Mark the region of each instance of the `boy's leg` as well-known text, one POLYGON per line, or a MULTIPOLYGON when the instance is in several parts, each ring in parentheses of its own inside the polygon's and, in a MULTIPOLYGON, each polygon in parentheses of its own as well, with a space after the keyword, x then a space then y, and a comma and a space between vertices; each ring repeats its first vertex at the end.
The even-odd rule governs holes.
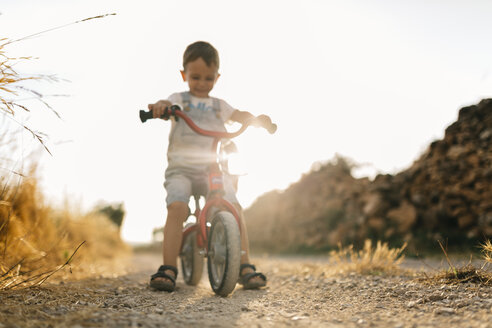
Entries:
POLYGON ((244 217, 242 209, 240 205, 238 204, 234 204, 239 215, 241 219, 240 221, 241 223, 240 231, 241 235, 241 248, 242 252, 241 259, 241 264, 243 264, 250 263, 249 252, 249 242, 246 225, 244 219, 244 217))
MULTIPOLYGON (((242 209, 238 203, 234 204, 241 218, 241 249, 243 253, 241 257, 240 264, 250 264, 249 249, 249 242, 247 230, 242 209)), ((246 267, 240 272, 240 276, 250 273, 256 272, 250 267, 246 267)), ((259 276, 255 276, 250 279, 251 282, 261 284, 264 280, 259 276)))
POLYGON ((166 200, 167 206, 167 217, 164 229, 163 252, 163 264, 177 267, 177 258, 179 254, 182 238, 183 222, 186 220, 189 213, 188 205, 188 201, 191 194, 192 184, 189 178, 176 169, 172 169, 168 168, 166 171, 164 187, 165 187, 167 194, 166 200))
MULTIPOLYGON (((241 238, 241 249, 243 253, 241 256, 240 264, 250 264, 249 249, 249 242, 247 230, 242 209, 235 195, 235 191, 237 190, 237 185, 234 184, 234 179, 231 179, 231 176, 225 175, 224 178, 224 184, 225 194, 224 198, 232 203, 236 209, 240 217, 241 227, 240 226, 241 238)), ((255 288, 265 286, 266 282, 266 277, 262 274, 257 272, 256 275, 254 269, 248 266, 244 266, 240 273, 240 276, 243 277, 248 274, 252 274, 248 281, 249 288, 255 288)), ((235 182, 237 183, 237 179, 235 182)))
POLYGON ((163 254, 163 261, 164 265, 171 265, 177 267, 177 257, 179 256, 182 239, 183 222, 187 219, 189 213, 188 204, 181 202, 174 202, 167 207, 168 213, 166 223, 164 229, 163 254))
MULTIPOLYGON (((177 201, 170 204, 167 209, 168 210, 167 219, 164 228, 163 253, 163 261, 164 265, 170 265, 177 268, 177 257, 179 256, 182 238, 183 222, 187 219, 189 212, 188 206, 186 203, 177 201)), ((166 270, 165 273, 175 278, 174 272, 170 270, 166 270)), ((156 278, 157 279, 165 281, 169 281, 169 279, 161 277, 156 278)))

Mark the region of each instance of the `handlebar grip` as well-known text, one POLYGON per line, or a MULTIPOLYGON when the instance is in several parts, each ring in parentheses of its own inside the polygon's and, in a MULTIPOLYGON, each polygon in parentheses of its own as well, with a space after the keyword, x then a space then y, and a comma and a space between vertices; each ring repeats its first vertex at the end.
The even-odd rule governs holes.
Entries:
POLYGON ((153 111, 151 110, 148 111, 142 110, 139 111, 139 116, 142 123, 146 122, 148 119, 152 119, 153 117, 153 111))
MULTIPOLYGON (((178 105, 173 105, 165 108, 165 112, 163 114, 160 118, 166 120, 167 120, 172 116, 176 117, 176 121, 178 121, 178 116, 175 115, 176 111, 180 111, 182 110, 180 106, 178 105)), ((143 110, 140 110, 140 120, 141 120, 143 124, 146 120, 154 118, 153 116, 153 112, 154 111, 150 110, 147 112, 143 110)))

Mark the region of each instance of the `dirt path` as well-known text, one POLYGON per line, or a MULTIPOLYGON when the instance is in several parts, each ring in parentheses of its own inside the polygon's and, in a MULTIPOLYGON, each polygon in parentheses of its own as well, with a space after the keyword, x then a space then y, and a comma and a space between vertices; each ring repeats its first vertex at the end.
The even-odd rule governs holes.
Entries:
MULTIPOLYGON (((268 288, 256 291, 246 291, 238 287, 230 297, 222 298, 214 295, 205 275, 198 287, 189 287, 183 283, 182 278, 178 279, 177 289, 174 293, 156 292, 147 287, 149 276, 159 265, 159 257, 155 255, 138 255, 132 261, 127 274, 113 277, 101 277, 73 282, 55 283, 32 289, 0 292, 0 328, 7 327, 214 327, 281 327, 285 326, 314 327, 492 327, 492 288, 468 283, 455 287, 437 283, 432 286, 423 285, 410 276, 388 277, 380 276, 336 275, 325 260, 307 258, 258 258, 254 261, 269 278, 268 288)), ((415 262, 406 262, 411 266, 415 267, 415 262)))

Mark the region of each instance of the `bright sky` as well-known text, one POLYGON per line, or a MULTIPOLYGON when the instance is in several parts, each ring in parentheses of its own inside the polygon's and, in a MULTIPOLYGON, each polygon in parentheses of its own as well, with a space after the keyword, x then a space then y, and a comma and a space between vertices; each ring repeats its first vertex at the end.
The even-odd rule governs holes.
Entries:
POLYGON ((356 175, 373 175, 377 172, 394 173, 409 166, 433 139, 442 138, 445 128, 456 119, 459 108, 492 96, 492 2, 487 0, 339 1, 304 0, 300 1, 255 0, 243 1, 132 1, 2 0, 0 11, 0 36, 15 39, 96 15, 114 13, 118 15, 73 25, 12 44, 6 49, 11 56, 34 56, 39 58, 16 68, 22 73, 54 74, 67 81, 34 84, 33 88, 46 94, 67 94, 71 96, 46 98, 47 102, 62 115, 62 121, 35 103, 25 103, 34 109, 28 124, 50 135, 48 143, 54 157, 44 154, 39 175, 49 200, 57 202, 67 199, 89 209, 98 201, 124 202, 127 213, 122 232, 124 239, 134 242, 150 240, 152 228, 164 224, 165 210, 163 181, 169 124, 163 120, 140 124, 137 111, 186 87, 179 75, 183 51, 190 42, 207 40, 217 48, 221 57, 221 78, 211 94, 224 99, 234 107, 257 114, 266 113, 279 125, 278 134, 272 135, 254 128, 236 141, 248 174, 240 179, 238 198, 247 207, 261 194, 273 189, 283 189, 300 178, 314 162, 331 159, 337 153, 361 163, 371 163, 356 175))

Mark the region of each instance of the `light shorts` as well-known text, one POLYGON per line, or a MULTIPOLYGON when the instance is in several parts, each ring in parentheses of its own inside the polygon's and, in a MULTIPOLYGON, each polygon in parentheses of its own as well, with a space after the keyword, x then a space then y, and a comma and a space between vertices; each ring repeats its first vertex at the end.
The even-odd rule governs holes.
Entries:
MULTIPOLYGON (((208 176, 206 172, 202 171, 194 171, 177 168, 167 168, 165 175, 165 179, 164 186, 167 192, 166 202, 168 206, 174 202, 183 202, 188 204, 191 195, 202 195, 206 196, 208 191, 208 176)), ((239 204, 235 194, 235 190, 232 178, 225 174, 224 173, 223 180, 225 193, 223 198, 233 204, 239 204)))

